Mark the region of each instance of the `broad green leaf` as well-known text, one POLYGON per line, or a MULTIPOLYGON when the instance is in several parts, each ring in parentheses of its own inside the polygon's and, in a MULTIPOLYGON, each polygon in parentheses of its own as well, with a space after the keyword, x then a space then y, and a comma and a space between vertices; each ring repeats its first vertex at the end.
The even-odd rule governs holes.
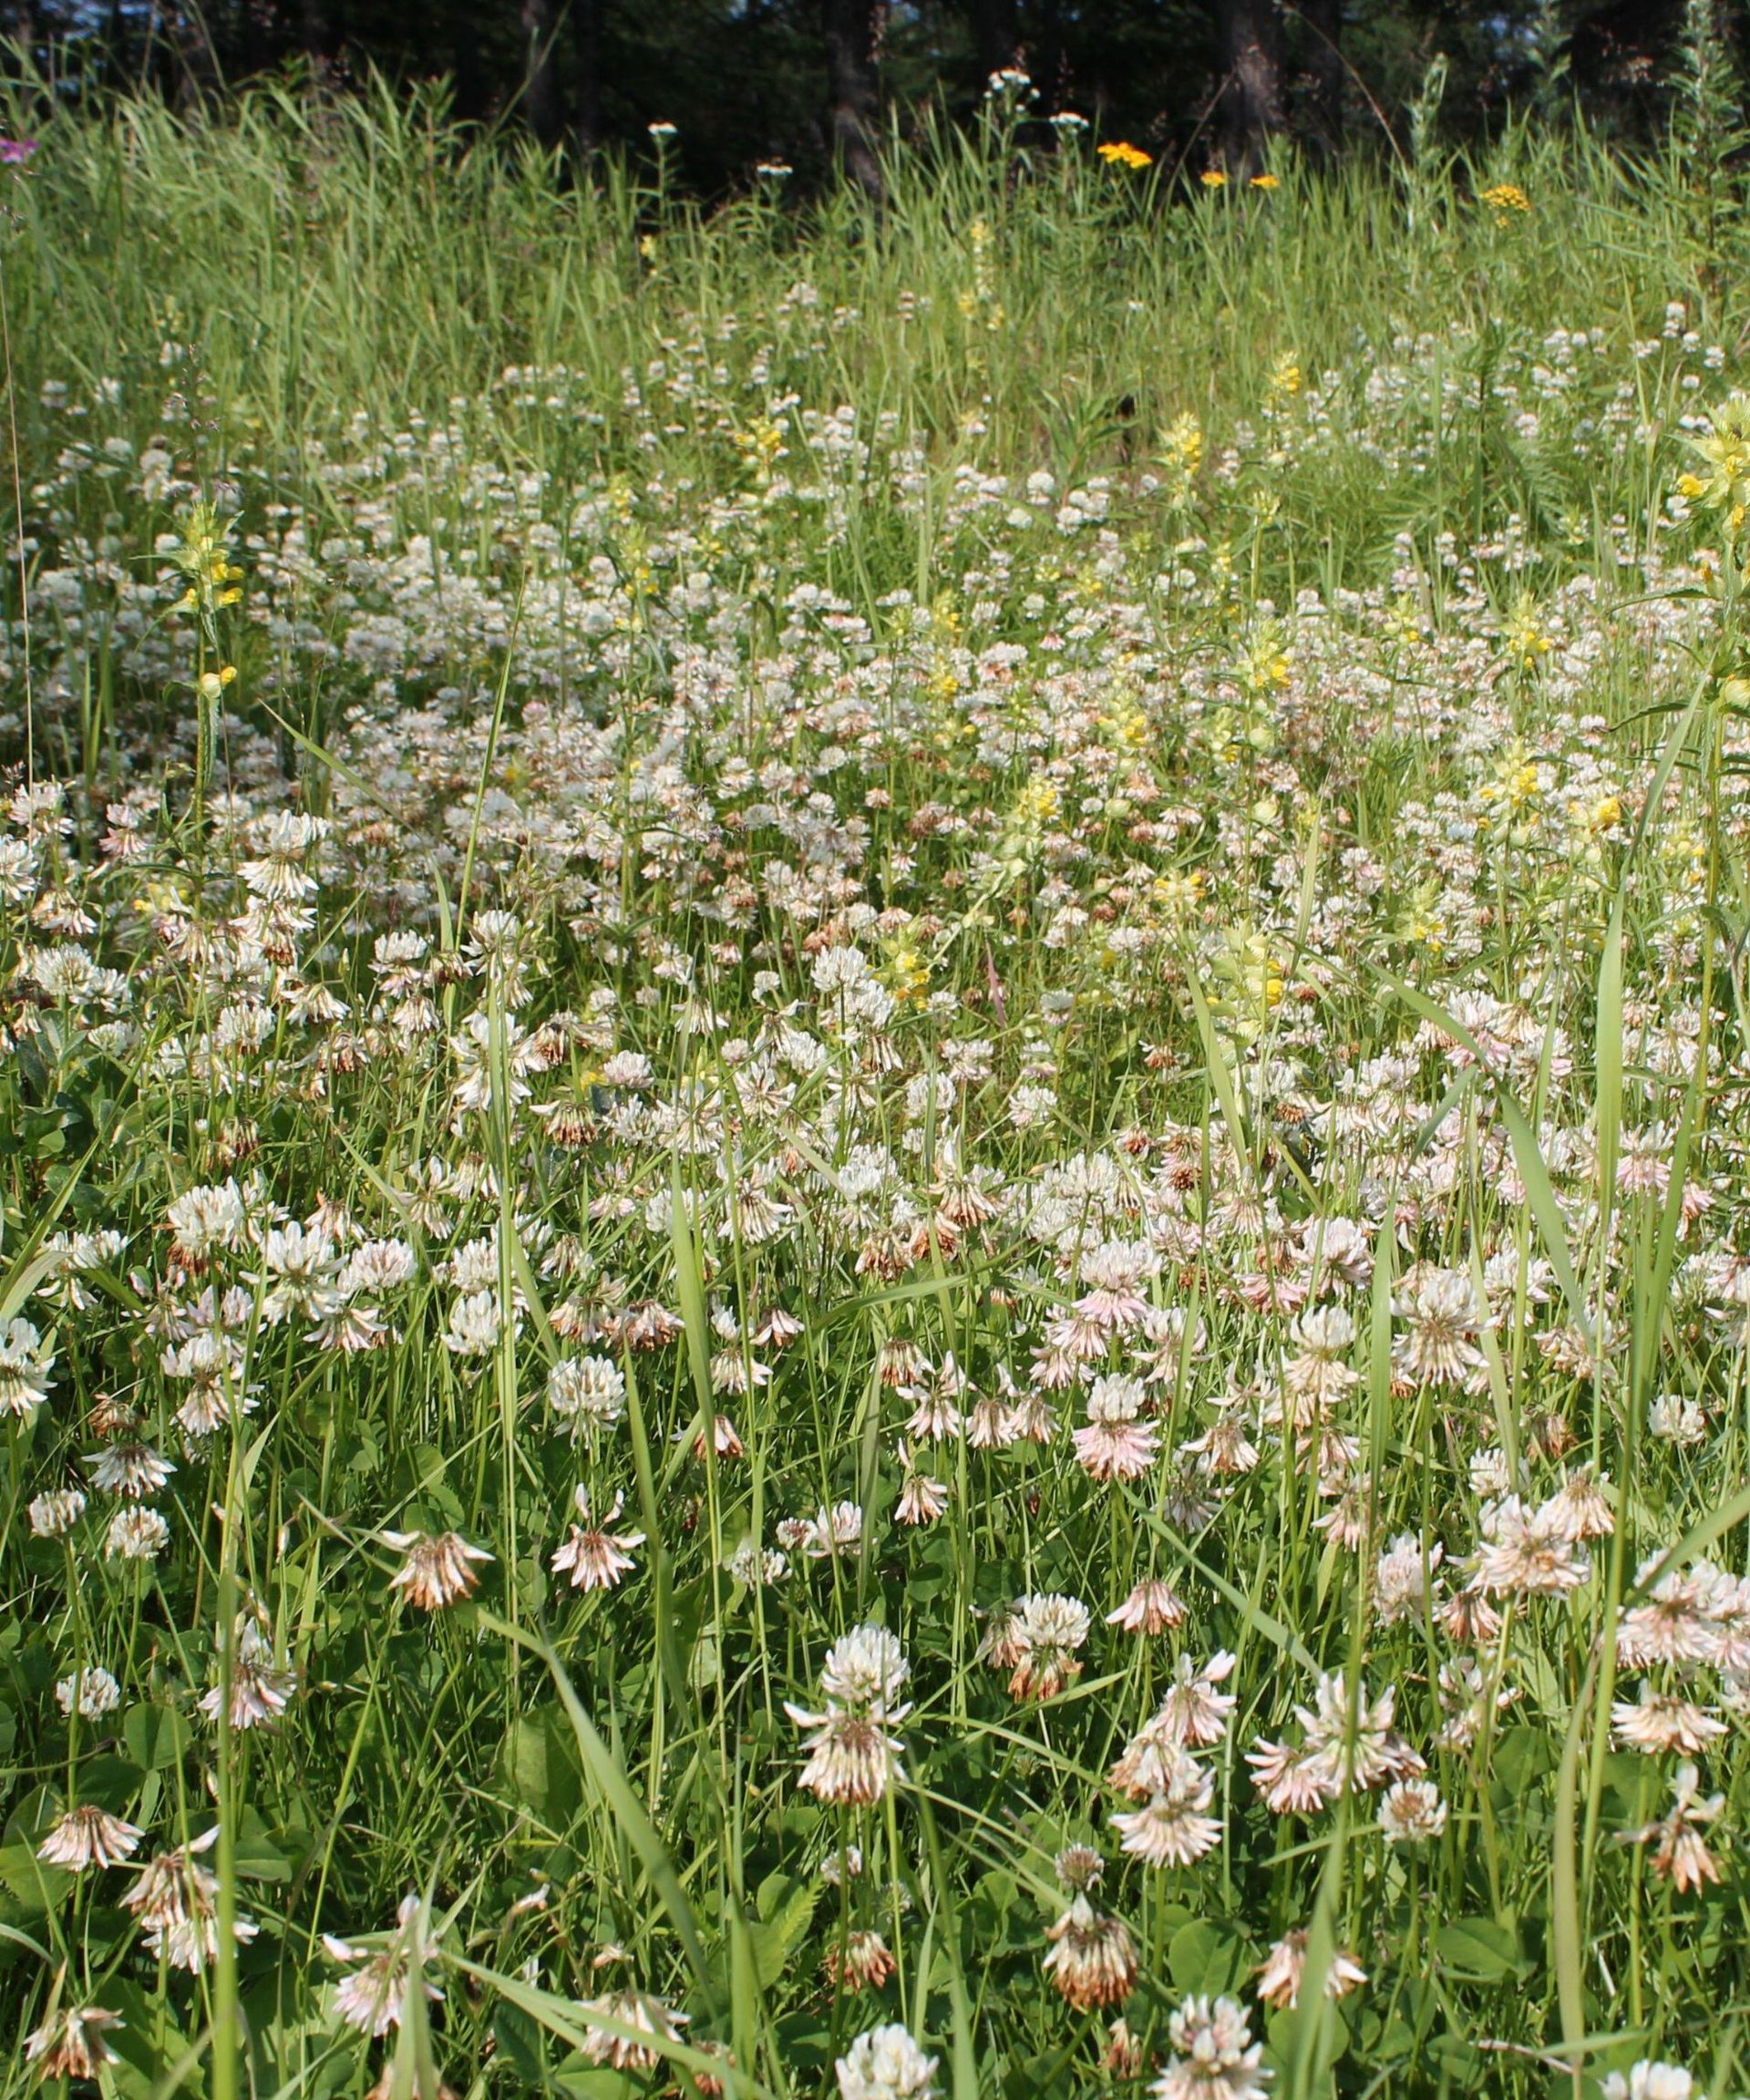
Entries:
POLYGON ((1522 1959, 1518 1935, 1510 1928, 1488 1917, 1477 1916, 1449 1920, 1436 1930, 1434 1947, 1444 1967, 1457 1974, 1489 1983, 1498 1983, 1516 1972, 1522 1959))
POLYGON ((791 1954, 808 1930, 819 1899, 819 1884, 798 1880, 767 1903, 766 1888, 761 1888, 763 1918, 747 1928, 757 1980, 763 1989, 771 1989, 782 1979, 791 1954))
POLYGON ((553 1649, 546 1641, 483 1611, 479 1618, 503 1638, 515 1641, 541 1658, 551 1673, 590 1779, 642 1862, 676 1933, 698 1985, 714 2002, 718 1993, 717 1980, 706 1960, 693 1913, 669 1854, 621 1763, 598 1733, 553 1649))

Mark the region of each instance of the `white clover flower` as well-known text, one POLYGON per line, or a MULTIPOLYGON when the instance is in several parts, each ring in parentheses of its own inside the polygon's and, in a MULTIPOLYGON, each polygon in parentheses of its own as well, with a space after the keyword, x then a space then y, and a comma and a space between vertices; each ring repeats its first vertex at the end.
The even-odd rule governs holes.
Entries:
POLYGON ((47 1396, 56 1352, 44 1340, 32 1321, 16 1316, 0 1326, 0 1415, 11 1415, 28 1424, 47 1396))
POLYGON ((847 2055, 838 2060, 835 2067, 841 2100, 932 2100, 938 2059, 925 2055, 904 2025, 895 2023, 880 2026, 858 2036, 847 2055))
POLYGON ((119 1703, 120 1687, 113 1674, 99 1665, 80 1670, 58 1682, 56 1688, 57 1702, 63 1715, 70 1717, 76 1710, 81 1719, 97 1720, 116 1710, 119 1703))
POLYGON ((497 1294, 491 1290, 485 1290, 457 1299, 451 1305, 443 1345, 456 1355, 469 1357, 489 1354, 497 1345, 502 1327, 497 1294))
POLYGON ((174 1232, 176 1248, 193 1263, 202 1262, 212 1253, 236 1246, 247 1225, 243 1199, 234 1179, 222 1184, 190 1188, 169 1205, 168 1220, 174 1232))
POLYGON ((416 1971, 426 1999, 438 2002, 445 1993, 423 1974, 428 1952, 422 1926, 420 1899, 409 1893, 398 1906, 396 1926, 390 1933, 374 1936, 370 1944, 357 1947, 327 1933, 322 1937, 325 1952, 350 1971, 335 1985, 335 2009, 343 2021, 356 2031, 380 2039, 400 2026, 407 2002, 409 1982, 416 1971))
POLYGON ((1677 2066, 1643 2058, 1633 2065, 1626 2077, 1621 2072, 1609 2074, 1601 2084, 1602 2100, 1691 2100, 1694 2085, 1690 2074, 1677 2066))
POLYGON ((328 1230, 319 1222, 307 1225, 295 1221, 268 1230, 262 1242, 264 1280, 272 1278, 262 1302, 262 1322, 274 1326, 294 1316, 318 1322, 334 1312, 341 1300, 334 1281, 339 1266, 339 1253, 328 1230))
POLYGON ((896 1636, 885 1627, 867 1623, 852 1630, 829 1649, 821 1677, 822 1696, 839 1704, 864 1707, 879 1715, 893 1707, 911 1672, 896 1636))
POLYGON ((1408 1844, 1429 1841, 1439 1835, 1446 1827, 1448 1810, 1434 1781, 1424 1778, 1413 1778, 1392 1783, 1382 1796, 1378 1817, 1379 1827, 1389 1843, 1408 1844))
POLYGON ((69 1488, 47 1492, 33 1499, 29 1507, 29 1516, 33 1536, 50 1539, 66 1537, 83 1516, 88 1500, 80 1490, 69 1488))
POLYGON ((112 1518, 105 1539, 106 1559, 144 1561, 155 1560, 170 1540, 170 1525, 159 1511, 133 1505, 118 1511, 112 1518))
POLYGON ((1261 2065, 1262 2044, 1252 2042, 1245 2008, 1231 1998, 1187 1997, 1169 2020, 1168 2033, 1176 2058, 1149 2089, 1158 2100, 1259 2100, 1271 2074, 1261 2065))
POLYGON ((548 1399, 553 1413, 577 1428, 591 1426, 605 1428, 613 1426, 625 1416, 626 1391, 623 1373, 609 1359, 597 1355, 564 1359, 553 1365, 549 1374, 548 1399))

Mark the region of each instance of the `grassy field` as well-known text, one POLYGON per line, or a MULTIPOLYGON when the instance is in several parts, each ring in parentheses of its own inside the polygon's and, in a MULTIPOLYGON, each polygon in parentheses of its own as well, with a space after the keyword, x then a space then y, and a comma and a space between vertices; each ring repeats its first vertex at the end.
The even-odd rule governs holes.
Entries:
POLYGON ((753 2100, 1311 2095, 1737 2095, 1749 2087, 1750 1037, 1747 238, 1739 187, 1693 153, 1625 164, 1582 134, 1514 130, 1476 164, 1423 152, 1240 187, 1065 150, 1015 157, 1010 112, 896 157, 889 209, 788 201, 780 173, 708 218, 666 191, 662 148, 582 190, 420 107, 262 97, 194 128, 150 107, 57 118, 0 178, 7 445, 0 925, 1 2095, 89 2077, 123 2100, 699 2094, 753 2100))

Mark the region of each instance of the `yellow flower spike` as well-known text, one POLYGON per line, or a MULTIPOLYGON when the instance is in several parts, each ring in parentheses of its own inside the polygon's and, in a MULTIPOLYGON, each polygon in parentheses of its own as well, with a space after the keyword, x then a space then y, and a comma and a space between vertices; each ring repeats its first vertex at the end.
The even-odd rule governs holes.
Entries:
POLYGON ((1163 439, 1162 453, 1165 461, 1188 475, 1195 473, 1200 465, 1204 448, 1204 439, 1198 418, 1187 411, 1178 417, 1168 427, 1163 439))
POLYGON ((1515 738, 1503 751, 1490 777, 1480 784, 1477 794, 1486 805, 1504 804, 1509 812, 1520 809, 1537 800, 1541 789, 1536 764, 1531 761, 1521 740, 1515 738))
POLYGON ((1009 814, 1008 829, 1012 835, 1035 833, 1055 818, 1060 808, 1060 796, 1055 785, 1046 779, 1035 779, 1021 789, 1009 814))
POLYGON ((1744 529, 1746 506, 1750 506, 1750 397, 1736 392, 1710 411, 1706 433, 1689 441, 1689 448, 1695 458, 1695 468, 1679 480, 1679 490, 1691 502, 1698 502, 1719 513, 1727 532, 1735 540, 1744 529))
POLYGON ((1481 201, 1490 211, 1497 225, 1506 225, 1516 216, 1522 217, 1529 214, 1532 209, 1529 198, 1518 185, 1509 182, 1502 182, 1491 186, 1481 192, 1481 201))
POLYGON ((1098 156, 1109 165, 1121 166, 1128 170, 1137 170, 1150 167, 1153 156, 1126 141, 1102 143, 1097 149, 1098 156))
POLYGON ((1271 173, 1266 172, 1251 178, 1250 187, 1265 191, 1273 191, 1281 187, 1280 179, 1271 173))
POLYGON ((1242 648, 1234 665, 1239 681, 1248 693, 1261 696, 1283 688, 1292 681, 1292 661, 1286 630, 1279 619, 1263 619, 1242 648))
POLYGON ((1525 670, 1550 652, 1551 641, 1541 626, 1538 608, 1529 592, 1521 591, 1516 599, 1511 611, 1503 626, 1503 640, 1508 652, 1525 670))
POLYGON ((880 973, 890 991, 901 1003, 921 1004, 927 994, 931 966, 930 959, 921 953, 913 941, 901 936, 888 952, 884 968, 880 973))
POLYGON ((1156 877, 1151 885, 1151 895, 1157 906, 1168 912, 1189 912, 1200 901, 1204 887, 1204 880, 1200 871, 1194 870, 1187 873, 1170 873, 1156 877))
POLYGON ((1212 168, 1204 170, 1199 178, 1202 186, 1210 190, 1217 190, 1225 187, 1229 180, 1225 172, 1212 168))

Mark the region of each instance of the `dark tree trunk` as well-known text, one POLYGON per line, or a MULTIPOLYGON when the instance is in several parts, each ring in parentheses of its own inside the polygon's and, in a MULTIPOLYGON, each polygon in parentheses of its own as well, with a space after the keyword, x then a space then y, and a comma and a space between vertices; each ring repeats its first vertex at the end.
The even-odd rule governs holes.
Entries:
POLYGON ((314 64, 332 57, 333 29, 324 0, 301 0, 297 10, 299 46, 314 64))
POLYGON ((1018 34, 1016 0, 973 0, 973 23, 978 64, 983 79, 1015 65, 1018 34))
POLYGON ((545 147, 555 143, 561 131, 555 55, 557 26, 553 0, 521 0, 520 17, 524 46, 523 114, 537 139, 545 147))
POLYGON ((473 0, 465 0, 450 11, 451 41, 454 61, 454 110, 462 122, 478 122, 485 118, 489 107, 489 85, 481 52, 473 0))
POLYGON ((600 146, 602 135, 602 86, 601 59, 602 0, 573 0, 572 19, 576 55, 575 77, 575 132, 580 151, 587 157, 600 146))
POLYGON ((1283 128, 1282 20, 1274 0, 1221 0, 1219 13, 1222 62, 1229 77, 1220 112, 1222 142, 1229 165, 1235 174, 1253 174, 1261 167, 1266 141, 1283 128))
POLYGON ((178 105, 187 107, 221 84, 221 76, 219 55, 204 15, 196 9, 179 6, 170 20, 178 60, 178 105))
POLYGON ((879 201, 884 190, 877 147, 880 121, 878 53, 885 10, 882 0, 822 0, 822 26, 828 77, 828 145, 851 180, 869 196, 879 201))
POLYGON ((1302 0, 1300 11, 1306 41, 1304 131, 1310 144, 1322 158, 1333 159, 1341 147, 1344 76, 1341 46, 1343 0, 1302 0))
POLYGON ((263 62, 267 47, 266 37, 267 25, 256 9, 244 5, 229 16, 221 46, 227 72, 232 77, 246 77, 259 70, 263 62))
POLYGON ((1041 15, 1041 31, 1035 83, 1040 94, 1040 114, 1049 116, 1058 113, 1063 104, 1064 73, 1060 0, 1044 0, 1041 15))

